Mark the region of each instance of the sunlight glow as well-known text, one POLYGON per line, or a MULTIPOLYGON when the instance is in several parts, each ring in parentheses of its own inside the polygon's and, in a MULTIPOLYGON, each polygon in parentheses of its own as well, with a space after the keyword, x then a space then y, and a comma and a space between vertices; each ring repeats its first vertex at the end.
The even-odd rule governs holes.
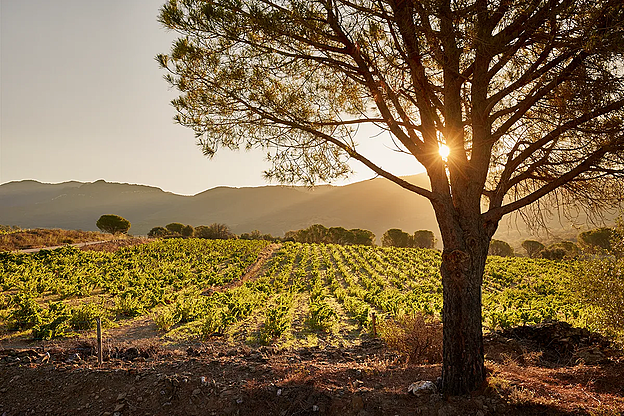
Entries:
POLYGON ((439 153, 443 160, 444 159, 446 161, 450 153, 450 151, 449 147, 443 144, 440 144, 439 147, 439 153))

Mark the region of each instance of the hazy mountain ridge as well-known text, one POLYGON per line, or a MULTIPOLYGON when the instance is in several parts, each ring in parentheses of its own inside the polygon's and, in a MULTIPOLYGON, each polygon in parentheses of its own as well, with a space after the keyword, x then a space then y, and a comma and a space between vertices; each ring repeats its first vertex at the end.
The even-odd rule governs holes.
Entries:
MULTIPOLYGON (((145 235, 151 228, 177 222, 199 226, 217 222, 227 224, 236 234, 258 230, 281 237, 286 231, 304 228, 316 223, 328 226, 369 229, 379 238, 388 228, 400 228, 410 233, 419 229, 430 229, 439 237, 438 226, 430 203, 424 198, 414 194, 383 178, 377 178, 343 186, 323 185, 315 188, 282 186, 267 186, 242 188, 220 187, 210 189, 193 196, 177 195, 152 186, 105 182, 101 180, 91 183, 70 182, 47 184, 30 180, 0 184, 0 224, 30 228, 34 227, 97 230, 95 223, 102 214, 118 214, 132 222, 130 234, 145 235)), ((503 219, 498 234, 502 239, 511 240, 530 235, 522 223, 503 219)), ((428 188, 429 182, 425 173, 405 178, 413 183, 428 188)), ((565 225, 555 224, 554 229, 563 229, 565 225)))
MULTIPOLYGON (((97 181, 92 183, 67 182, 58 184, 47 184, 29 180, 0 184, 0 224, 32 228, 37 227, 97 230, 95 223, 100 215, 111 213, 121 215, 132 223, 131 234, 144 235, 153 227, 176 221, 196 226, 216 222, 227 223, 236 234, 256 230, 282 236, 286 231, 303 228, 315 223, 327 225, 369 229, 379 236, 388 228, 399 227, 409 230, 422 228, 438 230, 428 200, 411 193, 384 179, 374 179, 344 186, 323 185, 315 188, 282 186, 269 186, 242 188, 217 187, 192 196, 180 196, 154 187, 97 181)), ((429 186, 426 176, 418 175, 411 178, 417 184, 429 186)))

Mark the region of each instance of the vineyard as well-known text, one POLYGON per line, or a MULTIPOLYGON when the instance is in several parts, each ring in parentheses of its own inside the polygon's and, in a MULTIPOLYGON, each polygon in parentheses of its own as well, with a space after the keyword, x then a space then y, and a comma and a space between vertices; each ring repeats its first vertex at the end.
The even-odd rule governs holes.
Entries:
MULTIPOLYGON (((305 345, 324 343, 339 345, 356 341, 372 330, 372 321, 420 312, 438 318, 442 307, 442 290, 439 268, 441 260, 439 251, 422 249, 290 243, 275 247, 264 241, 180 239, 169 239, 120 249, 114 252, 84 251, 70 247, 31 254, 0 253, 0 330, 3 338, 15 337, 45 339, 76 336, 95 327, 95 317, 101 317, 107 327, 122 325, 130 318, 144 316, 152 318, 166 339, 206 339, 217 336, 250 344, 305 345), (252 276, 245 275, 262 253, 271 253, 252 276)), ((493 329, 557 319, 580 325, 585 324, 586 312, 571 293, 569 282, 577 265, 571 262, 492 257, 488 260, 483 287, 483 306, 484 328, 493 329)))

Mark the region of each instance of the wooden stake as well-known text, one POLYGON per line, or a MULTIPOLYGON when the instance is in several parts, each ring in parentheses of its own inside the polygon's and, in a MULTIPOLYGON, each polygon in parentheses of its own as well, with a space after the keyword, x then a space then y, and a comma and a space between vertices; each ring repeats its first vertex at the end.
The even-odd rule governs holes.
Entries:
POLYGON ((98 361, 98 365, 101 366, 103 361, 102 342, 101 320, 101 318, 97 316, 97 345, 98 361))
POLYGON ((376 322, 376 313, 374 312, 372 312, 372 329, 373 337, 377 337, 376 322))

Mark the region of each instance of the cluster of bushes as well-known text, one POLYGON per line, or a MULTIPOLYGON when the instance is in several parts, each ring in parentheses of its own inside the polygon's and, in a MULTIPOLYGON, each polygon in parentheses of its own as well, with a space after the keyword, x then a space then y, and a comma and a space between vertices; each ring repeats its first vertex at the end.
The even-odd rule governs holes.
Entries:
POLYGON ((320 224, 315 224, 307 228, 296 231, 288 231, 284 237, 284 241, 292 241, 304 243, 319 243, 349 245, 361 245, 374 246, 375 236, 370 230, 356 229, 352 229, 348 230, 342 227, 334 227, 328 228, 320 224))
MULTIPOLYGON (((190 225, 186 225, 179 223, 171 223, 163 227, 153 227, 147 236, 157 238, 190 237, 213 239, 224 239, 237 238, 247 240, 288 241, 303 243, 319 243, 330 244, 375 246, 375 234, 369 230, 359 229, 346 229, 342 227, 326 227, 320 224, 316 224, 304 229, 286 232, 283 238, 275 237, 270 234, 264 234, 257 230, 237 236, 231 232, 227 225, 216 223, 206 226, 199 226, 194 228, 190 225)), ((390 229, 382 236, 382 246, 391 247, 434 248, 436 240, 432 231, 426 230, 418 230, 411 235, 398 229, 390 229)))
POLYGON ((620 221, 616 227, 617 228, 609 228, 603 227, 583 232, 578 235, 578 241, 584 251, 595 253, 608 253, 618 256, 622 256, 622 249, 624 249, 622 242, 624 239, 624 228, 620 221))
POLYGON ((278 241, 282 240, 278 237, 274 237, 270 234, 263 234, 258 230, 254 230, 250 233, 244 233, 239 236, 240 239, 247 240, 257 240, 274 241, 278 241))
POLYGON ((21 228, 18 226, 14 226, 4 225, 0 224, 0 235, 3 234, 8 234, 16 232, 21 231, 21 228))
POLYGON ((436 240, 432 231, 426 230, 421 230, 415 231, 413 235, 408 234, 400 229, 393 228, 386 231, 383 235, 381 241, 383 247, 401 247, 424 248, 433 249, 435 246, 436 240))
MULTIPOLYGON (((565 241, 559 242, 546 246, 541 242, 534 240, 524 240, 521 245, 529 258, 542 258, 552 260, 574 259, 583 254, 617 255, 617 243, 613 242, 622 239, 622 232, 615 228, 610 228, 602 227, 580 233, 577 238, 577 243, 570 241, 565 241)), ((492 255, 508 257, 515 255, 513 248, 507 243, 501 240, 492 239, 490 245, 488 254, 492 255)))
MULTIPOLYGON (((565 241, 552 244, 547 247, 539 241, 533 240, 524 240, 521 245, 526 252, 527 256, 531 258, 542 258, 552 260, 557 260, 572 259, 578 257, 582 251, 578 244, 571 241, 565 241)), ((513 248, 507 242, 500 240, 492 239, 489 246, 488 255, 507 257, 512 257, 516 255, 513 248)))
POLYGON ((214 223, 207 226, 201 225, 194 228, 190 225, 186 225, 176 222, 168 224, 164 227, 161 226, 152 228, 148 233, 148 237, 159 238, 171 238, 190 237, 210 239, 230 239, 236 237, 231 231, 227 225, 218 223, 214 223))
POLYGON ((185 225, 181 223, 174 222, 166 225, 165 227, 158 226, 151 229, 148 233, 148 237, 192 237, 194 234, 194 228, 190 225, 185 225))

